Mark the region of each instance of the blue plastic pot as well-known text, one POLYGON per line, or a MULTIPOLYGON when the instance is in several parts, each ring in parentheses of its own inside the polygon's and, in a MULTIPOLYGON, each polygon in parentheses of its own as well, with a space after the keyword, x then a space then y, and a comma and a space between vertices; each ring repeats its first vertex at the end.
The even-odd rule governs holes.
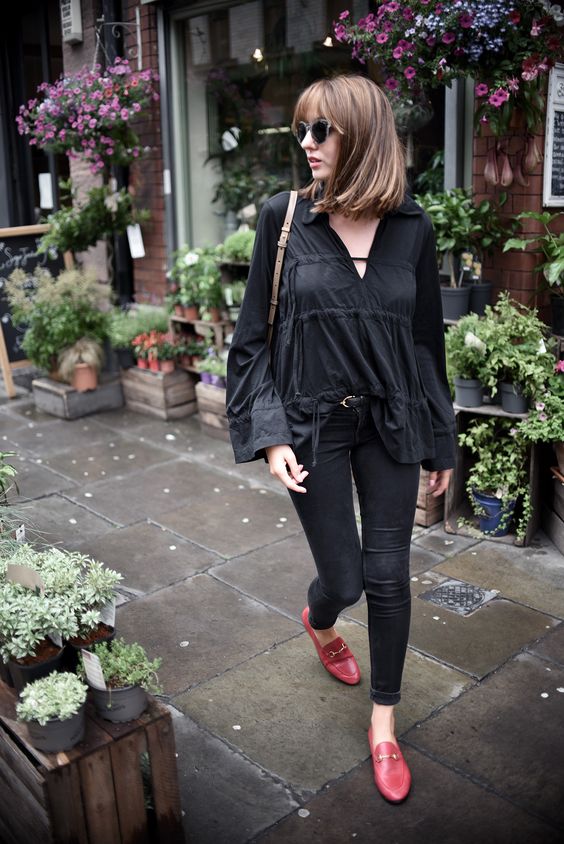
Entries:
POLYGON ((473 491, 473 497, 483 514, 478 516, 480 531, 491 536, 506 536, 509 532, 509 528, 516 503, 516 500, 507 501, 475 491, 473 491))

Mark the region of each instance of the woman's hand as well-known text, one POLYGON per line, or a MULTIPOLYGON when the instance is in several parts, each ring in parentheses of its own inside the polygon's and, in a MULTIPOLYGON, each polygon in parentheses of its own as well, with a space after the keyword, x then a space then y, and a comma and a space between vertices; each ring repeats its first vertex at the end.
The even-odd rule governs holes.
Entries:
POLYGON ((265 448, 270 468, 270 473, 281 481, 284 486, 293 491, 303 493, 307 492, 306 488, 298 485, 308 476, 309 472, 303 470, 303 465, 298 463, 295 455, 292 449, 289 445, 276 445, 265 448))
POLYGON ((429 489, 434 497, 437 497, 444 493, 448 487, 452 474, 453 469, 443 469, 445 470, 431 471, 429 475, 429 489))

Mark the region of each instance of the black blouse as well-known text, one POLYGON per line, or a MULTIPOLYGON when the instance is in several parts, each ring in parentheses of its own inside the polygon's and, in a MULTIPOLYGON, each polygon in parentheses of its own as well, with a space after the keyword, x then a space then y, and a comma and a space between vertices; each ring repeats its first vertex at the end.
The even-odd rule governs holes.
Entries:
POLYGON ((320 429, 339 401, 347 395, 369 395, 375 424, 390 455, 400 463, 420 462, 431 471, 454 466, 454 415, 446 377, 442 312, 434 235, 429 217, 409 196, 397 210, 381 218, 368 258, 365 275, 361 278, 344 243, 330 226, 327 215, 312 212, 313 202, 299 198, 284 262, 271 354, 266 345, 268 312, 277 244, 289 197, 286 191, 271 198, 261 211, 246 292, 229 352, 227 382, 227 412, 236 463, 262 458, 267 445, 291 444, 299 457, 300 444, 312 437, 314 457, 320 429))

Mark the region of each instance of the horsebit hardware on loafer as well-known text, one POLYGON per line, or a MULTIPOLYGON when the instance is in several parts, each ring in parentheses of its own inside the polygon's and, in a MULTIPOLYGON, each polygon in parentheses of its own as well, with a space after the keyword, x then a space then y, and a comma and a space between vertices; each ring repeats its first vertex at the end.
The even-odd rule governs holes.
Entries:
POLYGON ((398 754, 394 753, 390 754, 378 754, 378 756, 374 758, 376 762, 380 762, 384 760, 385 759, 392 759, 396 761, 400 758, 398 754))
POLYGON ((328 655, 332 658, 333 658, 343 652, 347 647, 346 643, 343 642, 340 647, 338 651, 334 651, 332 650, 328 652, 328 655))

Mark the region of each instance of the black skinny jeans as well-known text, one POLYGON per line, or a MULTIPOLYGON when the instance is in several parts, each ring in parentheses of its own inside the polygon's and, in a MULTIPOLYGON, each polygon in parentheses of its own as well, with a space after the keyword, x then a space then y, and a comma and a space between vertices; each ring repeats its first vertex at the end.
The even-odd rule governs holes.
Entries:
POLYGON ((310 473, 304 482, 307 493, 290 493, 313 555, 318 574, 309 587, 308 600, 311 627, 318 629, 332 628, 341 611, 358 601, 364 591, 366 595, 371 666, 371 699, 378 704, 394 705, 400 701, 400 688, 409 632, 411 605, 409 566, 410 543, 418 490, 419 464, 400 464, 390 456, 383 444, 372 419, 368 399, 356 408, 346 408, 341 405, 324 421, 317 450, 317 465, 312 469, 311 441, 296 450, 297 459, 310 473), (362 527, 362 546, 359 539, 354 511, 351 466, 359 498, 362 527))

